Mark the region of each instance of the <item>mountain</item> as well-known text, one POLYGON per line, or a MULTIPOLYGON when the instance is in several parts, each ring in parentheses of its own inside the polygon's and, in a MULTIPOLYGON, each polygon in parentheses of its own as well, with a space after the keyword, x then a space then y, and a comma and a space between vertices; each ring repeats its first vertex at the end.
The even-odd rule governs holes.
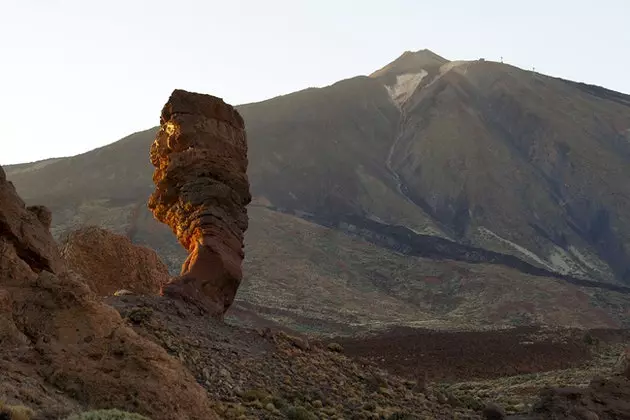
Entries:
MULTIPOLYGON (((359 76, 322 88, 312 88, 237 108, 245 120, 249 145, 249 176, 254 200, 250 208, 251 226, 246 238, 245 282, 238 295, 243 311, 250 307, 276 321, 320 331, 339 331, 348 326, 400 324, 449 327, 533 323, 596 326, 623 325, 630 309, 630 221, 625 217, 630 207, 630 96, 593 86, 555 78, 499 63, 484 61, 449 61, 427 50, 407 53, 368 76, 359 76)), ((129 136, 108 146, 78 156, 7 167, 7 173, 27 202, 49 205, 54 215, 53 232, 59 237, 68 229, 85 224, 98 224, 157 250, 174 271, 185 256, 169 229, 154 221, 145 204, 154 188, 148 150, 156 132, 155 128, 129 136)))
POLYGON ((436 234, 454 241, 517 256, 531 264, 557 272, 607 282, 628 283, 630 279, 628 251, 630 226, 623 215, 630 204, 630 98, 496 63, 482 61, 439 64, 439 58, 422 51, 416 55, 407 53, 370 77, 354 78, 317 91, 306 91, 241 108, 253 138, 251 171, 255 194, 278 207, 334 219, 350 214, 392 225, 402 225, 418 233, 436 234))

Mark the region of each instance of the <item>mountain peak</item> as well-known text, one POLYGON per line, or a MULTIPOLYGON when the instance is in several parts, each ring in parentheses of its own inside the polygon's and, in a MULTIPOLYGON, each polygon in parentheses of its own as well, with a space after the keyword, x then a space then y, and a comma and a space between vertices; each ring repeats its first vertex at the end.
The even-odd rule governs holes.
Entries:
POLYGON ((423 70, 428 71, 432 68, 437 68, 450 61, 427 49, 423 49, 414 52, 412 51, 406 51, 396 59, 382 68, 371 74, 370 77, 377 78, 396 76, 407 73, 416 73, 423 70))

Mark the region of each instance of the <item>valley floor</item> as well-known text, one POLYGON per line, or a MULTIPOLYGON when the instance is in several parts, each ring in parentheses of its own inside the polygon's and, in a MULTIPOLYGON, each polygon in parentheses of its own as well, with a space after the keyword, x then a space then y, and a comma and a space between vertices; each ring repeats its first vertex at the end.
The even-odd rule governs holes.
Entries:
POLYGON ((594 376, 610 376, 616 369, 619 356, 630 343, 630 332, 622 330, 547 329, 532 327, 493 331, 445 332, 400 328, 377 334, 320 340, 262 323, 258 329, 213 322, 195 308, 178 301, 146 296, 107 297, 107 303, 115 307, 137 332, 159 344, 185 364, 216 402, 215 409, 223 418, 260 419, 290 418, 295 419, 479 419, 487 403, 497 403, 505 408, 508 414, 523 415, 529 411, 544 387, 586 387, 594 376))

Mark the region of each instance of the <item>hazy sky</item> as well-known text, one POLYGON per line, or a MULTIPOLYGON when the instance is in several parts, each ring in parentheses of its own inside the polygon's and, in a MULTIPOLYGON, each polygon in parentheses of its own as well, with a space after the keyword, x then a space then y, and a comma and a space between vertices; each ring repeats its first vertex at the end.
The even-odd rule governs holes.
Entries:
POLYGON ((213 94, 233 104, 253 102, 308 87, 323 86, 341 79, 370 73, 391 61, 406 50, 429 49, 449 59, 504 58, 506 62, 543 73, 596 84, 630 94, 630 0, 546 0, 542 1, 472 0, 427 1, 419 0, 219 0, 0 0, 0 165, 81 153, 112 142, 128 134, 159 124, 159 111, 174 87, 213 94))

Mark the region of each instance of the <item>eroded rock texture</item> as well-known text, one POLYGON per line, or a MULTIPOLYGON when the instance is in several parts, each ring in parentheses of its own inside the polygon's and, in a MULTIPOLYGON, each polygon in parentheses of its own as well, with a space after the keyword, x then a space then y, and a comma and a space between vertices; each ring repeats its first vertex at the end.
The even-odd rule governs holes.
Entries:
POLYGON ((160 260, 155 251, 145 247, 135 245, 125 236, 116 234, 95 226, 81 228, 71 232, 63 238, 61 245, 61 253, 68 267, 83 278, 93 292, 100 296, 112 295, 117 291, 123 289, 139 294, 159 294, 162 288, 170 279, 167 266, 160 260))
POLYGON ((248 222, 246 206, 251 200, 247 175, 247 145, 243 119, 235 109, 218 98, 212 96, 175 90, 162 110, 161 119, 161 128, 151 148, 150 159, 156 168, 153 178, 157 188, 149 200, 149 207, 158 220, 170 226, 180 242, 190 253, 182 268, 181 275, 164 287, 164 294, 185 299, 205 309, 213 316, 221 317, 232 303, 242 278, 243 241, 248 222))
POLYGON ((38 418, 64 418, 68 413, 87 408, 116 408, 142 413, 154 419, 216 419, 210 407, 207 395, 181 363, 168 355, 162 348, 137 334, 127 326, 117 311, 97 300, 81 278, 67 269, 49 230, 50 212, 41 207, 26 207, 0 167, 0 400, 12 404, 24 404, 38 411, 38 418))

